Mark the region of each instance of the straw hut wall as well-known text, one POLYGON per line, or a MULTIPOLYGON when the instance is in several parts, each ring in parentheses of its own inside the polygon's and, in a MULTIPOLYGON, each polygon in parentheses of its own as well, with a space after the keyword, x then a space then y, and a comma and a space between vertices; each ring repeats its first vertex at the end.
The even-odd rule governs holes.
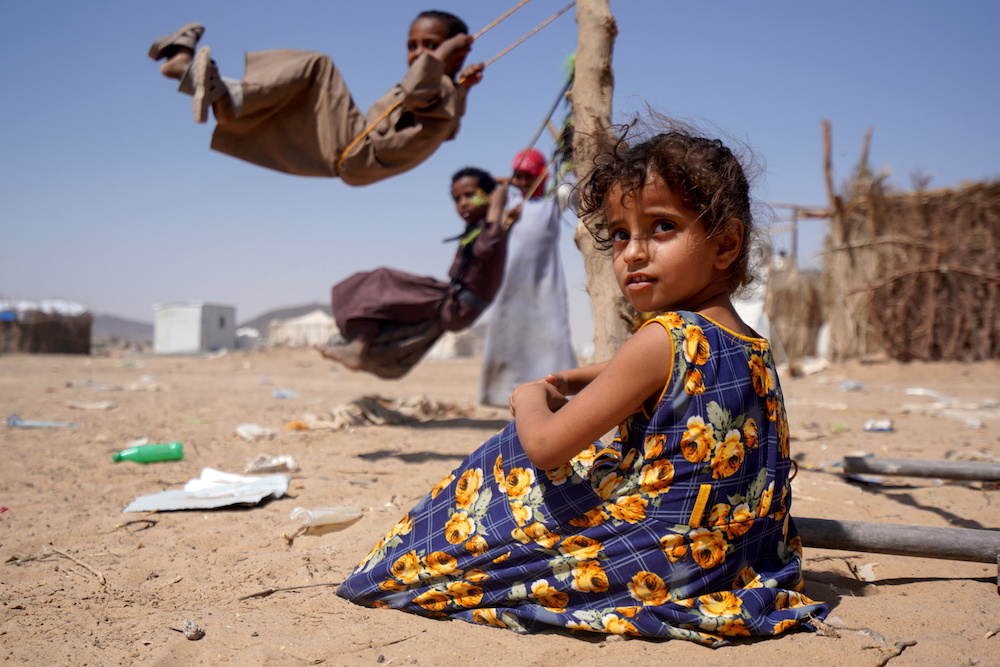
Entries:
POLYGON ((42 312, 37 310, 28 310, 20 313, 12 329, 14 342, 12 347, 18 352, 56 354, 91 354, 91 333, 94 317, 89 313, 74 315, 42 312))
POLYGON ((801 271, 791 259, 779 262, 772 262, 768 277, 765 306, 771 325, 773 338, 780 342, 788 361, 792 363, 806 357, 817 355, 817 342, 824 320, 820 295, 820 274, 810 271, 801 271))
POLYGON ((884 176, 872 176, 863 160, 845 198, 834 196, 823 278, 824 311, 830 326, 831 352, 834 360, 882 354, 899 361, 920 360, 970 361, 1000 358, 1000 182, 971 184, 956 189, 897 193, 887 189, 884 176))

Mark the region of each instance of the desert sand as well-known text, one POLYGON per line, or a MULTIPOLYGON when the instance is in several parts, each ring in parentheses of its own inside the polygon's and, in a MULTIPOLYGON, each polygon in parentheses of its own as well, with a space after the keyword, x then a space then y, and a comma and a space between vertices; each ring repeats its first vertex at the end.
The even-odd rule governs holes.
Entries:
MULTIPOLYGON (((806 548, 806 594, 830 604, 829 628, 710 649, 680 641, 660 642, 599 635, 545 634, 521 637, 509 631, 357 607, 335 596, 334 588, 386 530, 459 461, 505 423, 506 411, 475 405, 478 359, 428 360, 401 381, 382 381, 334 367, 306 349, 201 357, 0 355, 0 409, 26 420, 76 421, 76 428, 1 427, 3 465, 0 474, 0 658, 40 665, 471 665, 591 666, 617 664, 878 665, 1000 665, 1000 605, 995 564, 806 548), (259 454, 292 456, 300 466, 283 497, 248 506, 138 514, 121 512, 137 496, 180 488, 207 466, 236 474, 259 454), (423 397, 456 408, 415 424, 281 430, 290 422, 328 419, 332 408, 373 393, 392 399, 423 397), (291 509, 348 506, 362 510, 362 517, 340 530, 298 535, 291 509), (112 463, 111 453, 137 438, 185 444, 184 460, 152 464, 112 463), (280 430, 271 440, 248 442, 235 432, 243 422, 280 430), (187 620, 202 628, 205 636, 194 641, 181 632, 187 620), (275 388, 296 393, 296 398, 275 399, 275 388)), ((836 365, 804 377, 783 377, 799 474, 794 481, 793 516, 961 528, 1000 529, 998 490, 990 483, 896 477, 851 481, 839 469, 845 454, 915 459, 1000 461, 1000 364, 878 363, 836 365), (892 432, 865 432, 869 419, 891 419, 892 432)))

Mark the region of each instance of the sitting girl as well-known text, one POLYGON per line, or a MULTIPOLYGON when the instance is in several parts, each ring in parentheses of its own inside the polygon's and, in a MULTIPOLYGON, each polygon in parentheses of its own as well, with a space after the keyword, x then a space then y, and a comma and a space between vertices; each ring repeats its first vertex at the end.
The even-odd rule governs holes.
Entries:
POLYGON ((826 616, 827 608, 803 595, 801 543, 792 520, 788 423, 769 345, 739 318, 730 295, 750 282, 749 240, 754 230, 748 181, 739 160, 720 141, 672 131, 641 140, 626 135, 598 156, 597 167, 581 188, 581 213, 598 242, 611 246, 617 284, 638 312, 655 313, 607 363, 561 372, 516 388, 509 401, 515 420, 442 480, 368 553, 337 594, 363 606, 397 609, 436 618, 452 617, 527 633, 556 628, 659 638, 682 638, 718 647, 728 636, 776 635, 826 616), (618 424, 614 446, 604 447, 598 439, 618 424))

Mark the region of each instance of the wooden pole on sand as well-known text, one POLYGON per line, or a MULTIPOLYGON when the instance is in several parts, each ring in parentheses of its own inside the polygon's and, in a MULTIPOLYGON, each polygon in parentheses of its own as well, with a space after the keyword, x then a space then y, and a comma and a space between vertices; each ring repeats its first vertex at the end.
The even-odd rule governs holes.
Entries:
POLYGON ((864 457, 844 457, 843 466, 845 474, 874 474, 952 479, 959 480, 1000 481, 1000 464, 979 462, 918 460, 864 457))
POLYGON ((795 517, 795 522, 804 547, 890 554, 908 556, 989 563, 997 563, 1000 558, 1000 531, 994 530, 945 528, 795 517))

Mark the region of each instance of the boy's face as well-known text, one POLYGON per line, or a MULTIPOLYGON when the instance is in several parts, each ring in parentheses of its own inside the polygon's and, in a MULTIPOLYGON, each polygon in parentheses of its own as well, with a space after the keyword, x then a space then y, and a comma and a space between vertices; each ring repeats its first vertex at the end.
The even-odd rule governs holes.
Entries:
POLYGON ((471 176, 465 176, 455 181, 452 187, 452 196, 458 213, 468 225, 478 222, 486 214, 489 203, 489 197, 481 188, 477 179, 471 176))
POLYGON ((530 172, 522 170, 514 170, 510 183, 512 185, 520 190, 523 196, 528 197, 528 190, 537 178, 530 173, 530 172))
MULTIPOLYGON (((407 63, 410 67, 422 53, 428 52, 433 53, 445 40, 449 39, 449 30, 446 24, 436 19, 423 17, 416 20, 411 26, 407 43, 407 63)), ((462 50, 450 56, 444 64, 446 74, 454 79, 462 67, 466 53, 462 50)))

